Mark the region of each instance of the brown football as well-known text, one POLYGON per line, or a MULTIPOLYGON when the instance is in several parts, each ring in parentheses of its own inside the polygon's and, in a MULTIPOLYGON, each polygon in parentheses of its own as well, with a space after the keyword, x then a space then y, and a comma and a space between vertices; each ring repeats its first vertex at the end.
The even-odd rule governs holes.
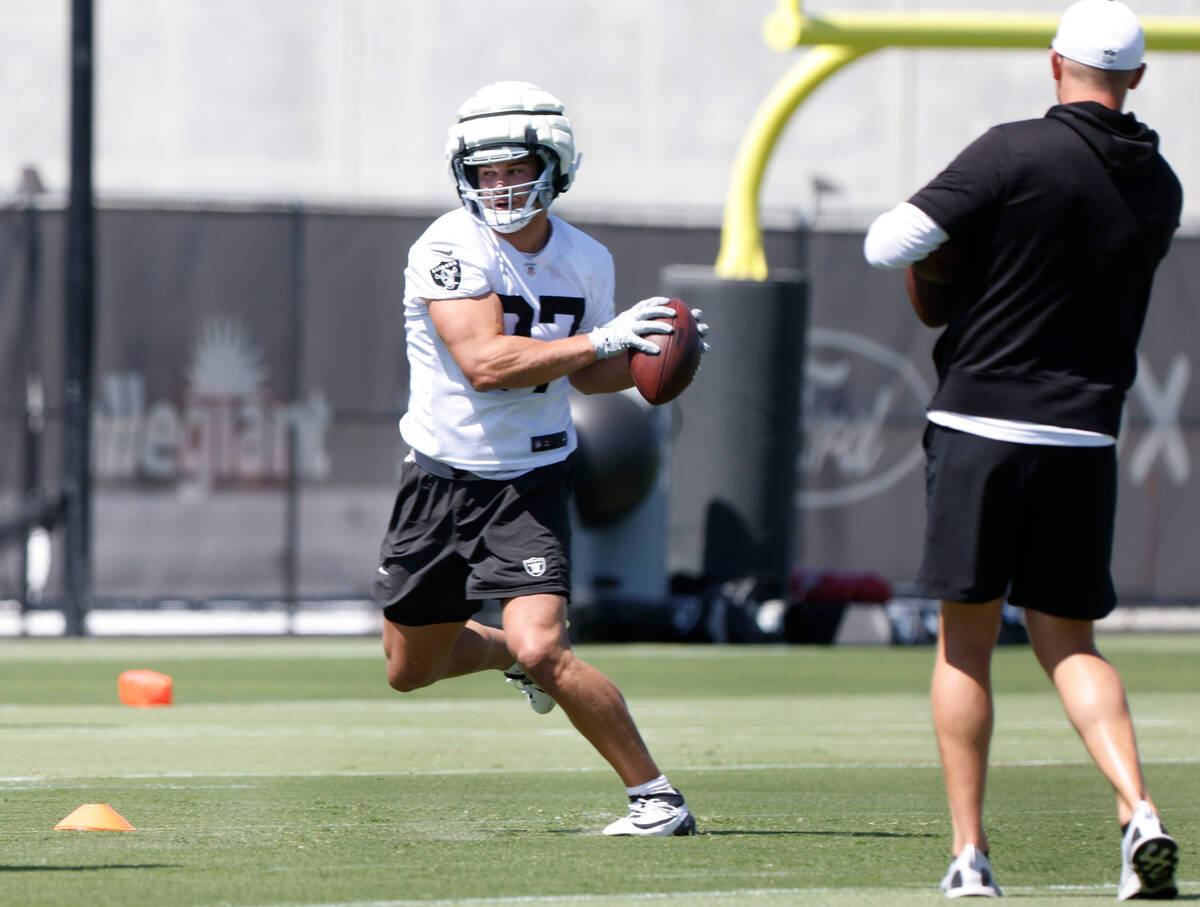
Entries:
POLYGON ((914 267, 907 267, 905 274, 907 292, 913 308, 922 322, 929 327, 940 327, 948 324, 952 317, 958 288, 954 284, 933 282, 923 278, 914 267))
POLYGON ((675 311, 675 318, 663 318, 675 328, 671 334, 648 334, 644 337, 659 346, 661 352, 655 355, 633 350, 628 352, 630 369, 636 388, 651 405, 661 405, 674 399, 690 384, 699 366, 702 353, 702 341, 696 321, 687 305, 678 299, 672 298, 666 305, 675 311))
POLYGON ((968 277, 969 257, 962 241, 950 239, 924 259, 906 269, 906 287, 911 304, 921 321, 929 327, 938 327, 948 324, 952 317, 960 285, 968 277))

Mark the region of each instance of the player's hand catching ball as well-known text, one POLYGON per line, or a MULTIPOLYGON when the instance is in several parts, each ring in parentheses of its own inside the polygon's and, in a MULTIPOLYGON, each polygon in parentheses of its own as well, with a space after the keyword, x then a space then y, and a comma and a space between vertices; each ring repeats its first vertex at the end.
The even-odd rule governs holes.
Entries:
POLYGON ((689 309, 681 299, 666 299, 666 306, 672 313, 672 332, 666 335, 650 335, 646 339, 660 348, 655 355, 645 355, 640 350, 630 349, 628 353, 630 373, 635 386, 645 400, 653 405, 661 405, 674 399, 688 387, 697 371, 706 346, 702 338, 709 328, 697 319, 698 310, 689 309))
POLYGON ((642 337, 647 334, 669 334, 674 331, 671 325, 655 319, 674 318, 675 312, 664 304, 670 301, 665 297, 651 297, 640 301, 605 324, 592 330, 588 335, 593 345, 597 359, 610 358, 626 350, 632 349, 654 355, 659 354, 659 347, 642 337))

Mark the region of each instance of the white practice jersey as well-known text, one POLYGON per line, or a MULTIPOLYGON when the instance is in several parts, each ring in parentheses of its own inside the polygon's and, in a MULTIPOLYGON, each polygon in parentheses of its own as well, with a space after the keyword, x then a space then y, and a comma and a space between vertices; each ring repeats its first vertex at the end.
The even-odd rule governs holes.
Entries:
POLYGON ((589 331, 614 317, 614 270, 611 255, 602 244, 550 214, 551 236, 543 250, 530 256, 517 250, 461 208, 439 217, 411 247, 405 274, 404 310, 410 381, 409 405, 399 424, 405 443, 428 457, 474 473, 507 477, 565 459, 577 446, 567 397, 568 381, 564 376, 540 386, 483 392, 475 391, 437 334, 428 311, 428 300, 476 298, 494 292, 501 298, 506 332, 547 341, 589 331))

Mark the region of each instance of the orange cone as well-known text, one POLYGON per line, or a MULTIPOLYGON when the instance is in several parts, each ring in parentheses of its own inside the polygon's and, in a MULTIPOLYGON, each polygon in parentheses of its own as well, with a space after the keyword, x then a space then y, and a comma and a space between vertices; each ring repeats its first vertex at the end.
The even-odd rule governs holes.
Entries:
POLYGON ((119 674, 118 691, 120 700, 123 704, 142 708, 167 705, 172 703, 172 678, 168 675, 148 670, 128 670, 119 674))
POLYGON ((136 830, 129 822, 107 804, 83 804, 63 819, 60 823, 55 826, 55 830, 136 830))

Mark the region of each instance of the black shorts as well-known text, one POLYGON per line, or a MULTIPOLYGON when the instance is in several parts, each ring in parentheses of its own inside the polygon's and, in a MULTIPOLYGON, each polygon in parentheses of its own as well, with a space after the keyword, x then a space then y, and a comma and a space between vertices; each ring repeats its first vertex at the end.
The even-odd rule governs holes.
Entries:
POLYGON ((453 479, 433 475, 409 460, 402 465, 400 486, 386 534, 380 548, 380 564, 371 593, 388 619, 400 625, 417 626, 468 620, 488 600, 543 592, 570 598, 570 468, 565 462, 538 468, 511 480, 453 479))
POLYGON ((927 519, 923 557, 917 581, 919 595, 956 602, 983 603, 1007 594, 1009 603, 1060 617, 1093 621, 1109 614, 1117 603, 1110 570, 1117 491, 1116 447, 1067 447, 1007 443, 930 424, 925 433, 927 499, 927 519))

